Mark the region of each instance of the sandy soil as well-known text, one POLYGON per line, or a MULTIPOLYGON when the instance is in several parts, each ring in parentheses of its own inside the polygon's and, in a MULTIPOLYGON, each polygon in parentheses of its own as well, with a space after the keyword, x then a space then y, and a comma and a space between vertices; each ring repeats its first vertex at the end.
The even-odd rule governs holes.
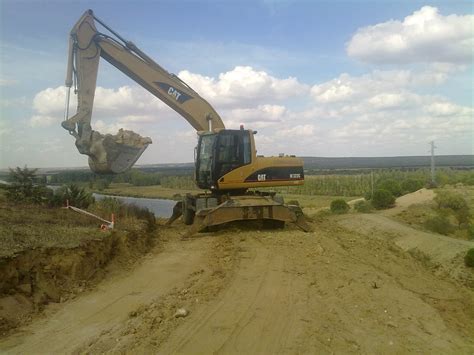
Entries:
POLYGON ((410 205, 415 204, 425 203, 431 201, 435 196, 434 190, 424 188, 417 191, 400 197, 396 199, 396 203, 395 207, 382 211, 381 214, 388 216, 394 216, 398 214, 402 211, 409 207, 410 205))
POLYGON ((213 234, 203 234, 188 240, 179 239, 185 228, 181 225, 160 231, 168 238, 162 250, 152 254, 139 266, 130 272, 107 280, 98 289, 56 307, 45 317, 0 341, 0 351, 4 353, 101 353, 114 352, 137 353, 201 353, 246 354, 279 353, 426 353, 468 354, 474 352, 474 291, 444 273, 437 273, 414 253, 409 253, 397 245, 391 226, 382 224, 380 229, 353 228, 356 220, 368 225, 359 214, 313 221, 314 233, 304 233, 292 227, 275 231, 240 230, 235 228, 213 234), (175 317, 176 311, 182 307, 189 313, 184 317, 175 317))

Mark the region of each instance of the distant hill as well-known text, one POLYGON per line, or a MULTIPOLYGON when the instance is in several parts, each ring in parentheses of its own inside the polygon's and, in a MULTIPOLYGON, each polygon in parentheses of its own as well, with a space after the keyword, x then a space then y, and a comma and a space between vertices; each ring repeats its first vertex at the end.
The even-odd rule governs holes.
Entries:
MULTIPOLYGON (((323 157, 303 157, 305 169, 310 170, 355 169, 395 168, 408 168, 429 167, 431 163, 431 156, 397 156, 395 157, 343 157, 339 158, 323 157)), ((435 163, 437 167, 465 167, 474 168, 474 155, 442 155, 440 156, 435 156, 435 163)))
MULTIPOLYGON (((430 166, 430 156, 398 156, 396 157, 303 157, 305 170, 341 170, 364 169, 403 168, 422 168, 430 166)), ((192 174, 194 167, 194 163, 172 163, 168 164, 157 164, 137 165, 133 168, 147 172, 160 172, 166 175, 185 175, 192 174)), ((435 162, 437 167, 442 167, 465 168, 474 169, 474 155, 441 155, 435 157, 435 162)), ((54 174, 69 171, 79 171, 90 172, 89 167, 72 167, 70 168, 42 168, 38 170, 38 174, 54 174)), ((0 170, 0 178, 8 175, 8 169, 0 170)))

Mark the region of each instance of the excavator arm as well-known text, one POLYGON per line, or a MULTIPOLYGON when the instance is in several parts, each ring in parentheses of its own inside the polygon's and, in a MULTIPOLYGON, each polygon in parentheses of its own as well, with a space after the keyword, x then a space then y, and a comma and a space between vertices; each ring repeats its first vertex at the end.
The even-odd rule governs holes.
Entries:
POLYGON ((81 154, 89 155, 89 164, 92 171, 99 173, 118 173, 128 170, 138 159, 151 142, 150 137, 142 137, 134 132, 120 129, 116 135, 104 135, 92 129, 91 122, 99 62, 102 57, 181 115, 198 131, 218 131, 225 128, 221 118, 208 102, 174 74, 169 73, 139 49, 131 42, 127 41, 94 16, 92 10, 87 10, 71 30, 69 46, 69 53, 66 83, 68 89, 65 119, 61 125, 76 138, 76 146, 81 154), (77 112, 72 117, 68 117, 69 97, 69 90, 73 85, 78 96, 77 112), (98 32, 95 25, 96 21, 106 28, 113 36, 98 32))

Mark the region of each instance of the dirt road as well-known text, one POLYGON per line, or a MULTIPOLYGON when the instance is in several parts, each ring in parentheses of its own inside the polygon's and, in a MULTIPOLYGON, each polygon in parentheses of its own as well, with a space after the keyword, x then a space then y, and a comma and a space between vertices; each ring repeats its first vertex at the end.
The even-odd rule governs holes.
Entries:
POLYGON ((80 353, 84 352, 174 353, 231 353, 405 353, 409 352, 465 354, 474 352, 474 291, 446 276, 436 274, 422 262, 400 248, 389 238, 383 238, 384 231, 374 231, 380 238, 340 225, 338 218, 314 222, 315 233, 304 233, 292 228, 276 231, 228 230, 183 241, 178 238, 182 226, 162 231, 170 236, 163 251, 155 253, 130 273, 108 280, 95 291, 58 306, 58 310, 0 342, 0 351, 8 353, 80 353), (174 317, 178 308, 185 308, 190 313, 185 317, 174 317))

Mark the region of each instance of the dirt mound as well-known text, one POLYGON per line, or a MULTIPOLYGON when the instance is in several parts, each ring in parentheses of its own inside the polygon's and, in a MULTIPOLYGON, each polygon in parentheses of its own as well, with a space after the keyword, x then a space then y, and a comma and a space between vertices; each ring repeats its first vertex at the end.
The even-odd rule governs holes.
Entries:
POLYGON ((388 209, 381 212, 384 215, 389 216, 393 216, 408 208, 410 205, 424 203, 432 201, 435 196, 434 190, 423 188, 419 190, 402 196, 396 199, 396 203, 394 208, 388 209))
POLYGON ((422 261, 435 273, 459 281, 469 287, 474 288, 474 270, 465 266, 463 260, 466 253, 470 248, 474 248, 474 242, 461 240, 415 229, 379 214, 353 214, 344 216, 339 218, 338 223, 350 230, 357 232, 373 238, 382 239, 389 241, 404 251, 408 252, 422 261))

